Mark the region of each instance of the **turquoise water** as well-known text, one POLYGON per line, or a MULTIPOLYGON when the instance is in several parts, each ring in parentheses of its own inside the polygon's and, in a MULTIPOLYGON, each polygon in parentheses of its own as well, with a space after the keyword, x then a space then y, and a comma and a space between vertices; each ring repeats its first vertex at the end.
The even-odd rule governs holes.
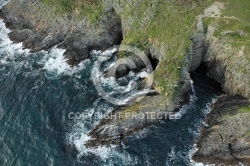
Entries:
MULTIPOLYGON (((21 44, 14 44, 8 39, 7 34, 8 32, 1 20, 0 25, 0 125, 0 165, 8 166, 12 165, 18 166, 35 165, 39 166, 50 165, 84 165, 88 166, 107 165, 150 165, 159 166, 164 165, 175 166, 195 165, 189 160, 194 150, 195 137, 197 138, 199 129, 203 123, 203 119, 209 110, 209 105, 216 97, 220 93, 218 87, 211 84, 211 80, 198 73, 193 74, 194 88, 190 103, 181 109, 182 117, 180 120, 172 121, 160 121, 159 124, 149 127, 140 132, 125 139, 120 147, 101 147, 94 149, 88 149, 83 145, 88 139, 87 134, 98 122, 97 114, 102 115, 111 111, 115 107, 101 98, 100 98, 93 84, 92 78, 92 74, 95 58, 82 62, 79 67, 72 69, 66 65, 62 58, 63 50, 53 48, 49 51, 43 51, 33 54, 28 53, 28 50, 22 50, 21 44), (88 115, 85 119, 77 120, 72 120, 67 117, 70 112, 84 112, 88 115)), ((108 89, 112 83, 109 79, 106 83, 108 89)), ((127 78, 135 78, 133 74, 127 78)))

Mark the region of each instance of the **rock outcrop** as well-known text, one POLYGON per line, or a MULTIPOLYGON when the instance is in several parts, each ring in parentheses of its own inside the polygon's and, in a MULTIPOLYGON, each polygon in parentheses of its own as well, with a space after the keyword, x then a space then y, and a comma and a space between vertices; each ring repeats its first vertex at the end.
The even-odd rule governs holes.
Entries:
POLYGON ((94 49, 103 50, 121 42, 122 38, 122 33, 121 20, 111 4, 107 4, 103 2, 104 9, 100 18, 96 23, 90 23, 88 19, 84 15, 80 15, 77 13, 71 13, 59 14, 54 7, 43 3, 39 0, 32 1, 26 0, 13 0, 2 8, 0 16, 4 21, 7 27, 12 30, 9 35, 10 39, 15 42, 22 42, 24 47, 30 49, 30 52, 34 52, 42 50, 46 50, 56 45, 60 48, 66 49, 64 54, 70 65, 76 65, 81 61, 88 58, 90 51, 94 49))
POLYGON ((198 150, 193 157, 194 161, 201 162, 208 164, 238 165, 240 162, 244 164, 249 164, 250 162, 250 105, 250 101, 240 96, 228 96, 226 95, 219 98, 217 102, 212 106, 212 111, 208 116, 206 120, 206 126, 201 130, 201 134, 200 138, 197 143, 198 150))
MULTIPOLYGON (((205 43, 206 43, 206 53, 203 57, 202 61, 208 65, 209 70, 208 74, 222 84, 222 87, 225 93, 233 95, 239 95, 250 98, 250 77, 249 73, 250 69, 250 62, 248 57, 249 51, 245 48, 249 47, 249 43, 240 41, 241 39, 238 40, 238 42, 242 42, 242 46, 237 48, 238 47, 232 44, 234 43, 230 43, 230 39, 228 39, 227 35, 223 35, 223 33, 227 33, 227 29, 223 32, 221 37, 216 37, 214 34, 221 29, 217 29, 216 25, 209 25, 205 43)), ((229 21, 230 25, 230 19, 225 18, 225 22, 229 21)), ((245 36, 241 36, 244 41, 245 36)), ((249 35, 250 31, 247 32, 249 35)), ((230 32, 233 33, 238 33, 236 32, 230 32)), ((233 39, 236 40, 238 39, 233 39)))
MULTIPOLYGON (((197 37, 190 42, 189 37, 182 39, 186 36, 190 36, 192 34, 192 30, 189 26, 192 26, 196 21, 194 13, 200 13, 204 9, 206 4, 199 7, 194 3, 195 7, 191 10, 193 13, 184 17, 183 14, 177 11, 179 7, 184 10, 187 10, 188 6, 181 6, 186 2, 182 1, 175 3, 167 1, 138 1, 132 0, 128 2, 124 1, 125 2, 113 3, 117 12, 122 17, 123 33, 124 39, 121 44, 131 44, 138 47, 148 55, 150 59, 158 64, 155 68, 154 75, 154 83, 152 87, 158 94, 147 96, 138 102, 128 106, 117 108, 98 124, 89 134, 91 138, 86 145, 89 147, 101 145, 116 144, 120 143, 123 138, 130 135, 132 133, 142 129, 146 126, 157 123, 161 119, 165 119, 174 118, 175 114, 174 111, 178 110, 180 106, 189 102, 191 90, 190 71, 194 70, 200 65, 202 57, 198 60, 196 65, 191 69, 192 61, 195 61, 196 57, 193 57, 193 53, 187 54, 185 46, 192 44, 192 49, 196 52, 195 56, 196 56, 203 51, 203 40, 197 37), (162 27, 173 19, 185 19, 185 17, 194 18, 185 23, 189 25, 187 27, 173 30, 167 26, 162 27), (163 24, 157 24, 158 30, 153 29, 155 20, 160 20, 166 17, 170 18, 163 24), (172 10, 158 12, 164 5, 168 6, 172 10), (159 30, 159 34, 151 36, 149 30, 153 33, 159 30), (181 36, 173 35, 181 32, 186 34, 181 36), (133 115, 140 115, 144 118, 133 117, 133 115), (116 114, 115 118, 108 118, 114 114, 116 114), (151 113, 156 116, 151 117, 151 113), (177 41, 184 39, 182 42, 177 41), (137 8, 143 8, 140 10, 137 8)), ((126 74, 129 71, 127 66, 122 66, 122 71, 120 75, 126 74)), ((137 99, 141 99, 139 95, 137 99)))
MULTIPOLYGON (((250 35, 249 23, 233 16, 222 16, 221 12, 227 7, 222 3, 216 2, 206 9, 211 2, 210 0, 187 1, 183 0, 174 1, 158 0, 130 0, 124 1, 102 0, 103 9, 98 20, 94 23, 89 21, 87 16, 82 15, 76 10, 69 13, 58 13, 54 7, 37 0, 13 0, 1 9, 0 16, 11 31, 8 35, 13 42, 21 42, 25 48, 29 48, 31 52, 46 50, 56 45, 60 48, 66 49, 64 54, 70 65, 76 65, 81 61, 87 58, 93 49, 104 50, 116 44, 126 44, 140 48, 151 60, 156 62, 154 74, 155 80, 152 87, 155 91, 140 101, 133 104, 120 107, 114 110, 93 129, 88 135, 92 137, 87 144, 88 147, 111 144, 119 144, 123 138, 151 124, 157 123, 159 119, 175 118, 173 112, 189 101, 190 91, 190 73, 198 68, 204 62, 208 68, 208 75, 220 82, 224 92, 230 95, 220 98, 214 106, 212 111, 207 120, 208 127, 203 129, 198 144, 199 150, 193 158, 197 161, 212 163, 223 163, 234 164, 241 161, 249 164, 249 118, 249 112, 241 112, 240 108, 249 106, 250 90, 250 61, 249 57, 250 49, 249 43, 250 35), (186 50, 189 45, 189 51, 186 50)), ((131 70, 125 65, 120 65, 114 73, 117 78, 125 75, 131 70)), ((138 66, 132 70, 137 71, 145 67, 137 58, 131 56, 124 58, 134 62, 138 66)), ((133 100, 137 100, 137 96, 133 100)))
POLYGON ((154 95, 152 96, 147 96, 142 100, 138 103, 133 104, 128 107, 120 107, 111 112, 107 117, 101 120, 101 121, 89 134, 91 138, 86 145, 88 147, 95 147, 101 145, 120 144, 124 137, 131 135, 133 133, 137 132, 150 125, 157 123, 161 119, 178 118, 172 111, 180 106, 175 106, 164 102, 166 101, 162 96, 158 95, 154 95))
MULTIPOLYGON (((212 107, 212 111, 206 119, 206 125, 202 128, 200 137, 197 142, 197 146, 198 150, 193 157, 195 161, 207 164, 214 164, 237 165, 240 163, 246 164, 250 163, 250 138, 249 134, 250 128, 250 99, 250 77, 249 73, 250 69, 249 50, 250 46, 249 41, 250 30, 249 32, 250 23, 244 21, 239 18, 231 16, 222 16, 224 11, 228 10, 226 4, 217 2, 212 6, 203 12, 205 13, 199 16, 201 18, 198 24, 205 35, 199 38, 203 40, 203 52, 198 59, 207 66, 208 71, 207 74, 219 82, 223 90, 227 95, 220 97, 216 103, 212 107), (212 14, 207 14, 212 12, 212 14)), ((195 60, 194 67, 199 63, 195 60)))

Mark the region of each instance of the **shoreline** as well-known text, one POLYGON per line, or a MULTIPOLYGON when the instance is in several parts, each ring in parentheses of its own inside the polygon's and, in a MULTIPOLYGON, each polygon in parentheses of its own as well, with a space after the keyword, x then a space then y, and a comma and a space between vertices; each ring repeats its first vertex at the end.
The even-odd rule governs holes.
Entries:
POLYGON ((246 164, 250 162, 250 156, 247 152, 248 144, 249 142, 248 127, 250 124, 247 119, 250 117, 250 113, 245 112, 245 113, 238 111, 243 107, 250 107, 250 101, 240 96, 221 95, 217 100, 211 107, 211 112, 207 116, 205 120, 205 126, 201 129, 200 134, 200 138, 196 141, 197 147, 196 145, 197 150, 192 158, 194 160, 197 162, 202 162, 208 164, 220 164, 222 163, 228 165, 238 165, 240 161, 242 164, 246 164), (242 122, 237 124, 237 122, 240 118, 242 122), (239 125, 236 128, 235 124, 239 125))
MULTIPOLYGON (((232 20, 232 25, 237 24, 241 28, 243 24, 239 19, 234 20, 231 18, 220 16, 224 9, 224 4, 220 3, 214 3, 197 17, 197 29, 194 29, 189 50, 185 52, 185 57, 181 57, 183 62, 177 77, 177 88, 173 87, 164 94, 165 83, 159 86, 160 83, 158 74, 159 70, 166 70, 160 57, 155 58, 154 54, 161 49, 154 47, 159 40, 148 38, 149 57, 161 60, 154 71, 157 73, 157 79, 153 87, 157 94, 147 96, 140 102, 124 107, 119 107, 110 113, 120 113, 124 115, 131 112, 130 116, 137 111, 144 114, 149 110, 156 113, 171 113, 178 109, 185 104, 189 102, 191 90, 190 77, 190 73, 205 63, 208 70, 206 74, 220 83, 224 92, 231 96, 241 95, 244 98, 245 105, 232 105, 238 108, 249 105, 250 92, 249 85, 249 73, 248 71, 250 62, 247 59, 245 49, 248 43, 241 47, 231 46, 227 35, 231 31, 227 29, 220 30, 217 26, 224 27, 225 22, 232 20), (237 65, 245 63, 244 68, 237 65), (235 56, 240 58, 235 60, 235 56), (142 112, 140 108, 145 108, 142 112)), ((79 21, 73 17, 70 19, 66 17, 57 16, 51 8, 52 17, 43 18, 43 12, 47 9, 39 10, 38 7, 49 7, 37 1, 34 4, 26 2, 26 7, 20 12, 15 11, 19 6, 18 0, 13 0, 1 9, 0 17, 4 20, 6 27, 12 30, 9 34, 9 38, 16 43, 22 43, 24 47, 30 49, 30 52, 36 52, 42 50, 47 50, 56 45, 60 48, 66 49, 64 55, 69 65, 74 66, 78 64, 89 57, 90 52, 95 49, 104 50, 116 44, 123 43, 128 35, 124 32, 127 27, 123 27, 126 20, 122 20, 120 14, 114 6, 109 6, 101 19, 95 27, 84 19, 79 21), (31 18, 26 12, 31 12, 38 10, 37 14, 31 18)), ((148 126, 157 123, 159 119, 155 119, 145 116, 147 118, 136 120, 129 118, 118 118, 114 120, 107 120, 103 119, 89 134, 92 139, 85 145, 89 147, 95 147, 96 145, 119 144, 123 138, 148 126)), ((231 150, 226 153, 229 157, 224 158, 223 152, 219 153, 219 159, 215 157, 207 157, 207 152, 199 149, 194 156, 195 161, 216 162, 223 159, 224 163, 231 163, 235 164, 235 157, 232 158, 231 150)), ((201 137, 198 143, 199 148, 207 143, 200 143, 210 137, 206 133, 208 129, 206 127, 201 130, 201 137)), ((248 38, 246 30, 238 31, 234 29, 232 31, 247 41, 248 38)), ((213 112, 216 111, 216 103, 212 112, 207 118, 207 124, 212 123, 213 112)), ((245 160, 244 156, 243 161, 250 162, 248 155, 245 160)), ((225 110, 228 112, 231 106, 225 106, 225 110)), ((245 148, 249 146, 245 145, 236 145, 245 148)), ((210 124, 210 128, 218 124, 210 124)), ((230 148, 234 145, 230 143, 230 148)), ((225 103, 229 102, 226 98, 225 103)), ((226 145, 222 144, 224 149, 226 145)), ((244 99, 240 99, 239 98, 238 102, 244 99)))

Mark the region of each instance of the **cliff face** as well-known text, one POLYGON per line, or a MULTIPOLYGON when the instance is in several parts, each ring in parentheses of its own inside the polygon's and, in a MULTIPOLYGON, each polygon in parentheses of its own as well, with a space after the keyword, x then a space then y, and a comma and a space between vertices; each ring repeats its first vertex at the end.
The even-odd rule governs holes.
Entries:
POLYGON ((250 49, 249 38, 250 40, 249 33, 250 35, 249 27, 250 25, 241 21, 236 18, 224 18, 208 18, 205 20, 207 23, 206 47, 207 51, 203 57, 202 61, 208 64, 209 69, 209 75, 216 79, 217 81, 221 83, 224 91, 225 92, 232 95, 239 95, 250 98, 250 77, 249 73, 250 69, 249 53, 250 49))
POLYGON ((13 31, 9 35, 10 39, 16 42, 22 42, 25 48, 29 48, 32 53, 41 50, 46 50, 56 45, 60 48, 66 48, 65 57, 71 65, 75 65, 88 57, 91 50, 96 49, 104 50, 112 46, 121 42, 122 38, 122 31, 120 18, 113 9, 112 5, 103 3, 102 18, 101 16, 95 24, 90 22, 88 18, 76 11, 69 13, 65 13, 59 14, 56 8, 48 4, 43 3, 39 0, 34 1, 26 0, 13 0, 1 9, 1 15, 7 27, 13 31))
POLYGON ((244 164, 250 163, 250 141, 249 136, 250 126, 249 122, 250 94, 250 77, 249 73, 250 69, 250 61, 249 57, 250 45, 249 41, 250 37, 250 24, 249 20, 244 18, 246 15, 250 16, 245 7, 247 4, 242 3, 240 8, 235 7, 238 3, 231 1, 225 1, 221 2, 217 2, 213 8, 216 9, 211 15, 207 15, 206 10, 202 16, 201 14, 200 24, 204 33, 204 38, 203 52, 200 56, 202 62, 206 64, 208 68, 208 72, 207 74, 217 80, 221 85, 224 92, 229 95, 220 97, 216 103, 212 107, 212 111, 206 119, 206 125, 202 128, 200 137, 197 142, 197 146, 198 150, 195 154, 193 158, 196 161, 211 164, 217 164, 236 165, 240 162, 244 164))
MULTIPOLYGON (((174 91, 179 96, 175 98, 172 92, 167 90, 166 86, 159 86, 160 82, 166 78, 171 69, 163 65, 169 65, 172 61, 167 62, 163 59, 172 54, 167 51, 167 45, 161 43, 159 38, 152 38, 148 39, 149 56, 160 59, 155 72, 156 76, 155 85, 155 89, 162 95, 151 96, 147 96, 140 102, 127 107, 119 108, 115 110, 118 115, 115 119, 102 120, 90 134, 93 139, 88 142, 88 146, 94 146, 102 144, 117 144, 126 136, 148 125, 158 121, 147 116, 143 119, 131 119, 131 117, 124 118, 126 114, 135 113, 145 113, 149 111, 156 113, 170 113, 175 109, 179 107, 184 96, 188 96, 189 87, 189 72, 196 70, 204 62, 208 68, 208 75, 212 77, 220 83, 225 93, 232 95, 224 99, 219 100, 217 104, 223 106, 214 106, 213 108, 217 115, 215 119, 213 113, 208 117, 207 121, 209 128, 203 130, 198 143, 199 150, 195 155, 194 160, 209 163, 229 163, 234 164, 240 161, 247 163, 249 162, 249 140, 248 136, 249 128, 249 116, 247 112, 241 112, 241 107, 249 107, 250 68, 249 51, 249 23, 231 15, 225 16, 222 14, 231 10, 230 5, 234 6, 231 1, 223 1, 226 3, 220 2, 216 2, 206 9, 198 16, 195 23, 196 27, 192 27, 194 31, 191 40, 191 45, 183 61, 182 69, 178 78, 182 81, 186 79, 188 81, 181 84, 179 90, 174 91), (158 74, 159 70, 166 71, 160 79, 158 74), (231 116, 222 116, 220 115, 226 113, 234 112, 231 116), (222 137, 223 141, 216 141, 222 137), (169 100, 169 94, 173 97, 169 100)), ((128 33, 125 33, 123 42, 126 43, 128 39, 135 40, 128 33)), ((173 71, 171 78, 176 73, 173 71)), ((183 46, 179 43, 179 49, 183 46)), ((171 82, 163 81, 166 84, 171 82)))
POLYGON ((115 1, 114 4, 115 9, 122 19, 123 35, 123 39, 122 44, 127 44, 138 47, 145 52, 152 59, 157 59, 159 62, 154 72, 154 83, 153 87, 158 94, 151 95, 147 96, 140 101, 128 106, 117 108, 107 116, 112 118, 103 119, 89 134, 92 138, 86 145, 90 147, 101 145, 114 144, 119 144, 122 139, 132 133, 142 129, 147 126, 158 122, 159 119, 165 119, 174 118, 173 111, 189 101, 191 89, 190 82, 190 76, 189 72, 196 69, 201 64, 201 58, 197 61, 196 57, 203 52, 203 38, 201 41, 199 34, 196 34, 192 41, 189 37, 193 34, 192 30, 195 29, 196 21, 195 17, 205 8, 209 1, 199 1, 193 2, 179 1, 175 3, 167 1, 156 0, 158 1, 115 1), (141 115, 142 119, 137 117, 141 115), (194 64, 196 60, 197 64, 194 64))
POLYGON ((201 136, 197 144, 198 150, 193 157, 194 161, 210 164, 217 164, 234 165, 238 165, 239 162, 246 164, 250 163, 250 107, 250 103, 247 99, 240 96, 221 96, 218 100, 212 107, 212 112, 208 116, 206 120, 206 126, 201 131, 201 136))
POLYGON ((208 67, 208 75, 212 77, 220 83, 221 83, 224 92, 228 94, 235 95, 240 95, 249 98, 250 96, 250 77, 249 73, 250 69, 249 53, 250 47, 249 40, 250 38, 249 23, 239 19, 233 16, 222 16, 224 11, 226 10, 227 5, 221 2, 216 2, 211 6, 204 11, 204 13, 198 16, 198 21, 197 28, 198 32, 194 39, 195 41, 193 46, 199 49, 193 49, 193 56, 191 64, 191 71, 197 68, 201 62, 206 63, 208 67))
MULTIPOLYGON (((178 108, 183 104, 188 102, 190 90, 190 77, 189 73, 190 61, 190 57, 186 53, 191 43, 189 37, 195 24, 195 16, 199 14, 210 2, 210 0, 203 1, 199 0, 195 1, 189 1, 181 0, 176 2, 161 0, 139 0, 117 1, 119 0, 98 1, 98 5, 102 5, 101 9, 95 9, 91 3, 86 1, 86 6, 91 7, 95 10, 100 10, 98 18, 91 21, 91 16, 81 13, 80 8, 76 6, 70 6, 69 11, 61 11, 63 9, 63 4, 40 0, 31 1, 27 0, 13 0, 1 9, 1 16, 6 24, 12 31, 9 35, 10 39, 16 42, 22 42, 25 48, 29 48, 31 52, 48 49, 56 45, 60 48, 66 48, 65 57, 71 65, 75 65, 81 61, 87 58, 91 50, 96 49, 105 49, 115 44, 120 43, 134 46, 142 50, 152 59, 159 63, 154 72, 155 77, 154 88, 159 94, 151 96, 146 96, 143 100, 128 107, 116 109, 116 111, 122 114, 129 112, 143 112, 147 111, 168 113, 178 108)), ((128 135, 132 132, 141 129, 151 122, 157 122, 157 119, 140 120, 131 122, 131 116, 127 119, 120 118, 116 121, 107 121, 103 120, 98 126, 102 129, 103 124, 115 125, 117 129, 110 137, 117 137, 117 133, 121 134, 119 126, 123 126, 123 135, 128 135)), ((94 135, 101 137, 98 133, 90 132, 94 135)), ((99 131, 97 128, 92 131, 99 131)))
MULTIPOLYGON (((48 49, 55 45, 66 50, 65 57, 72 66, 89 57, 90 50, 97 49, 104 50, 115 44, 124 44, 134 46, 145 52, 148 57, 157 64, 154 73, 154 82, 153 87, 157 93, 147 96, 142 100, 131 105, 115 109, 111 114, 117 113, 113 119, 104 119, 89 133, 92 138, 88 143, 88 147, 103 144, 118 144, 122 138, 153 123, 157 123, 158 119, 164 119, 173 111, 189 101, 190 91, 190 72, 196 70, 203 61, 208 67, 208 75, 220 82, 225 93, 246 97, 245 104, 250 97, 250 61, 249 57, 250 49, 250 31, 249 8, 249 2, 243 1, 239 4, 232 0, 222 0, 211 5, 212 0, 197 0, 193 1, 179 0, 175 1, 157 0, 129 0, 125 1, 115 0, 108 0, 98 1, 102 7, 97 9, 89 1, 87 7, 97 11, 97 17, 80 12, 78 7, 73 6, 69 11, 59 12, 61 8, 54 3, 46 3, 42 0, 13 0, 2 8, 0 16, 12 31, 8 36, 15 42, 22 42, 24 47, 29 48, 31 52, 48 49), (143 119, 132 119, 132 113, 141 113, 146 117, 143 119), (149 111, 162 116, 156 118, 145 114, 149 111)), ((210 139, 207 134, 201 136, 201 139, 208 140, 208 143, 200 143, 200 147, 204 149, 214 146, 209 143, 210 139)), ((220 145, 228 151, 214 157, 220 157, 226 154, 232 156, 226 145, 228 143, 220 145)), ((209 153, 201 149, 196 153, 205 158, 209 153)), ((240 120, 243 115, 236 112, 232 120, 240 120)), ((245 127, 239 135, 235 135, 235 140, 241 137, 245 131, 245 127)), ((221 131, 227 126, 217 124, 221 131)), ((244 138, 247 145, 249 141, 248 137, 244 138)), ((231 123, 231 129, 236 124, 231 123)), ((120 57, 125 56, 119 53, 120 57)), ((243 144, 238 146, 246 147, 243 144)), ((245 123, 247 119, 243 118, 245 123)), ((236 140, 235 146, 238 145, 236 140)))
POLYGON ((196 23, 195 17, 201 13, 211 2, 211 0, 204 0, 188 1, 182 0, 174 1, 156 0, 152 1, 146 0, 131 0, 127 1, 114 1, 114 5, 115 9, 122 19, 123 35, 123 39, 122 44, 126 44, 135 46, 144 51, 150 57, 159 61, 159 62, 154 72, 154 87, 157 92, 166 98, 169 103, 172 99, 174 93, 179 93, 182 86, 183 86, 185 78, 180 78, 183 73, 183 69, 188 65, 185 65, 186 59, 185 61, 187 50, 191 44, 190 37, 191 35, 196 23))

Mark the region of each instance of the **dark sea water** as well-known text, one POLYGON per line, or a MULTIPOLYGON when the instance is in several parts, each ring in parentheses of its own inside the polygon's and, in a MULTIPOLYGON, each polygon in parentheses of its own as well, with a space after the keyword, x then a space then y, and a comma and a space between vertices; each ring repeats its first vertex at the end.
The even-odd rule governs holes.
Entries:
MULTIPOLYGON (((28 53, 28 50, 22 50, 21 44, 14 44, 8 39, 7 34, 9 31, 5 27, 1 19, 0 21, 0 165, 9 166, 42 166, 59 165, 72 166, 76 165, 91 166, 99 166, 106 165, 115 166, 124 165, 173 166, 202 165, 191 161, 190 159, 195 150, 194 144, 197 137, 199 129, 203 124, 203 120, 205 116, 209 111, 209 105, 213 102, 220 93, 218 88, 212 84, 210 79, 198 73, 192 75, 194 89, 192 94, 190 103, 184 106, 180 111, 182 115, 181 119, 173 121, 168 120, 159 122, 159 124, 149 127, 138 133, 124 140, 121 147, 99 147, 95 149, 87 149, 83 144, 89 139, 87 133, 97 124, 99 119, 93 116, 97 114, 101 115, 106 114, 113 110, 114 106, 99 97, 92 81, 92 72, 95 67, 95 58, 82 62, 79 66, 72 69, 63 61, 63 50, 53 48, 49 51, 43 51, 33 54, 28 53), (84 119, 78 120, 72 120, 67 116, 71 112, 84 112, 88 114, 84 119)), ((104 80, 107 88, 111 86, 113 80, 104 80)), ((134 79, 135 75, 131 73, 130 77, 134 79)), ((98 57, 98 53, 94 56, 98 57)))

